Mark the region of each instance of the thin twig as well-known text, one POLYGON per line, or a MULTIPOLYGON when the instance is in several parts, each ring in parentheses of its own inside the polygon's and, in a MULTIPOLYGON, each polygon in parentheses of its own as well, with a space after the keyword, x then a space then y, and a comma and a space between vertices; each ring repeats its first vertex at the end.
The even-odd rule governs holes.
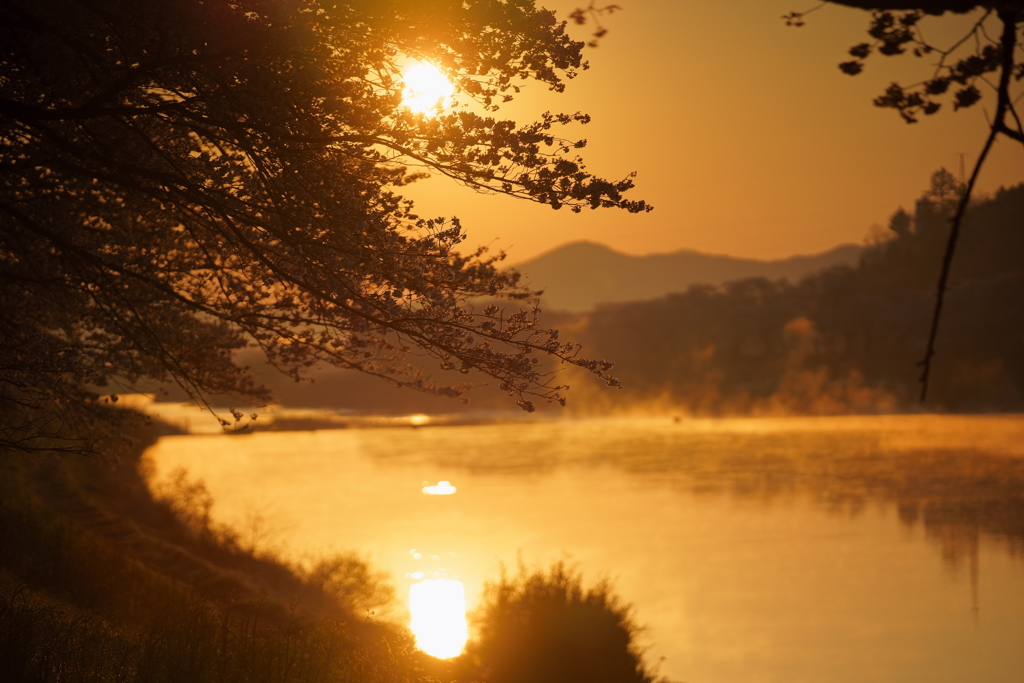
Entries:
POLYGON ((981 167, 998 133, 997 129, 992 126, 984 147, 976 163, 966 189, 958 205, 949 236, 937 289, 937 297, 934 309, 926 354, 923 360, 918 363, 923 367, 920 379, 921 386, 920 402, 924 403, 927 393, 932 358, 935 354, 935 343, 950 270, 961 226, 963 216, 981 167))

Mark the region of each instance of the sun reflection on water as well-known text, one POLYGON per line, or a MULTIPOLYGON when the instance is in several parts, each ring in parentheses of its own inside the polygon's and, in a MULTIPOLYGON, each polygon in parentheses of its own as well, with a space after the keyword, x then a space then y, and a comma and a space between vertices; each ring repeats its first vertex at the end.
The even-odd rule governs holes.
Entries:
POLYGON ((444 659, 458 656, 462 651, 468 638, 468 629, 466 619, 465 591, 462 582, 454 579, 425 579, 410 586, 409 599, 411 615, 410 629, 415 637, 417 647, 431 656, 444 659))
POLYGON ((430 495, 452 495, 457 491, 456 487, 452 486, 450 482, 446 480, 440 480, 437 485, 427 485, 422 488, 422 493, 430 495))

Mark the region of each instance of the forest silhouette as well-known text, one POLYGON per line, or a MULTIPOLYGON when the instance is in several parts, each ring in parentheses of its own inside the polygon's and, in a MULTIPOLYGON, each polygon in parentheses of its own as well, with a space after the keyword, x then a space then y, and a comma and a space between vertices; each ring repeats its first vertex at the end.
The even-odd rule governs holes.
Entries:
MULTIPOLYGON (((748 413, 773 414, 876 412, 918 409, 918 364, 924 352, 934 301, 934 285, 949 229, 949 221, 964 187, 944 168, 933 175, 929 189, 916 201, 913 214, 899 208, 854 267, 834 267, 794 283, 757 278, 735 281, 719 287, 699 286, 652 301, 602 306, 578 322, 579 338, 595 353, 613 357, 629 403, 661 401, 698 414, 748 413)), ((1020 230, 1024 207, 1024 184, 973 202, 965 215, 965 233, 952 272, 946 310, 933 369, 932 387, 926 408, 959 411, 1012 411, 1024 407, 1024 364, 1018 345, 1024 329, 1024 304, 1018 294, 1024 290, 1024 233, 1020 230)))

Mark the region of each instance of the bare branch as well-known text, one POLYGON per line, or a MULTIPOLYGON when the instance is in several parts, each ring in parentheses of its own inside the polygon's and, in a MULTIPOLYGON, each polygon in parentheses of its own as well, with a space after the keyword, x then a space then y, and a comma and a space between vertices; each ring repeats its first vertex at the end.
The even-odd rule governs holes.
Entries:
POLYGON ((1003 30, 1000 43, 1001 55, 1001 74, 999 83, 997 108, 987 137, 952 221, 937 288, 937 294, 925 357, 918 363, 922 366, 920 402, 926 401, 929 379, 944 299, 963 218, 979 173, 997 136, 1001 133, 1024 143, 1024 138, 1006 126, 1005 118, 1011 107, 1009 93, 1010 78, 1013 71, 1018 12, 1013 10, 1001 10, 998 15, 1003 22, 1003 30))

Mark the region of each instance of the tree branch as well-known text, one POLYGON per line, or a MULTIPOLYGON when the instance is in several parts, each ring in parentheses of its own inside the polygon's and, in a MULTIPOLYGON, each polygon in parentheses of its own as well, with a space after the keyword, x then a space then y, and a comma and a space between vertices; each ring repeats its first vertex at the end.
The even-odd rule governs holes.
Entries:
POLYGON ((1017 11, 1000 10, 998 14, 1004 25, 1001 39, 1002 59, 997 108, 987 139, 972 172, 970 179, 957 207, 951 226, 937 288, 937 295, 925 357, 918 364, 922 366, 920 403, 924 403, 926 399, 939 323, 950 272, 964 215, 978 176, 986 158, 997 136, 1001 133, 1024 143, 1024 137, 1009 128, 1004 120, 1010 107, 1009 85, 1014 63, 1014 51, 1016 44, 1016 31, 1017 11))

